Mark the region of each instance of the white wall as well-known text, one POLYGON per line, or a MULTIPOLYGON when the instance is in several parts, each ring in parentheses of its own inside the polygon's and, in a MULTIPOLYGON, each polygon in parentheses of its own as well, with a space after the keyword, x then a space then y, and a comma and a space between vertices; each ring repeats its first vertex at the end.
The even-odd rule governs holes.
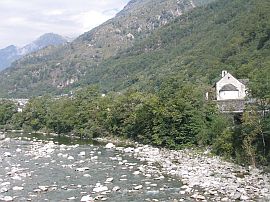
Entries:
POLYGON ((240 82, 234 77, 229 73, 226 74, 222 76, 224 77, 219 81, 216 84, 216 90, 217 100, 232 99, 245 99, 246 95, 246 89, 245 85, 240 82), (236 93, 232 93, 235 91, 226 91, 225 94, 221 95, 220 96, 220 91, 224 85, 228 85, 226 84, 231 84, 235 86, 238 90, 236 95, 236 93), (228 93, 229 92, 231 93, 228 93))
POLYGON ((221 91, 219 94, 219 96, 220 100, 235 99, 239 99, 239 92, 237 91, 221 91))

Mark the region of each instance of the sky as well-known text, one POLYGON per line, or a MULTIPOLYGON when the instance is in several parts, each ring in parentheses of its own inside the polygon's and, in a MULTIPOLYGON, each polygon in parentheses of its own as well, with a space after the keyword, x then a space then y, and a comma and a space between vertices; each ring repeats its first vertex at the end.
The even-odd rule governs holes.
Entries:
POLYGON ((33 41, 43 34, 52 32, 64 36, 74 38, 85 32, 90 30, 111 18, 125 6, 129 0, 0 0, 0 49, 10 45, 14 45, 21 47, 33 41))

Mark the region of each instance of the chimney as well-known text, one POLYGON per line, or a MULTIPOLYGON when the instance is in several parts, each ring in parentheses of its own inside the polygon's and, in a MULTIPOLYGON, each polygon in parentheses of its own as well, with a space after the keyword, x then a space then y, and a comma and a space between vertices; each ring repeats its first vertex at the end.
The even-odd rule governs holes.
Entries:
POLYGON ((222 79, 228 72, 225 70, 223 70, 222 73, 221 77, 222 75, 222 79))

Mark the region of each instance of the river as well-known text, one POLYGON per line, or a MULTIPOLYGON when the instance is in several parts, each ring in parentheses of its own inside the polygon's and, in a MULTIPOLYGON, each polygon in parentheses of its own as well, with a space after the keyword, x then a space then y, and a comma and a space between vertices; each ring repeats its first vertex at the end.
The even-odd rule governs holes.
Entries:
POLYGON ((118 146, 91 141, 71 139, 64 137, 14 133, 9 133, 4 140, 0 140, 0 201, 87 201, 138 202, 145 201, 154 202, 159 201, 166 202, 195 201, 270 201, 270 174, 257 169, 249 169, 223 160, 219 157, 209 155, 205 152, 201 153, 192 149, 177 151, 156 148, 146 145, 137 145, 136 147, 118 146))
POLYGON ((161 178, 158 171, 158 166, 151 169, 151 173, 141 172, 144 167, 144 163, 134 158, 132 155, 124 153, 120 150, 116 149, 107 149, 102 145, 88 141, 81 142, 78 140, 73 140, 62 137, 47 137, 40 135, 22 135, 8 134, 8 138, 2 141, 0 151, 1 156, 0 175, 0 198, 7 201, 11 200, 18 201, 77 201, 90 199, 92 198, 98 201, 115 201, 119 202, 136 201, 177 201, 183 198, 179 193, 182 183, 178 180, 167 176, 161 178))

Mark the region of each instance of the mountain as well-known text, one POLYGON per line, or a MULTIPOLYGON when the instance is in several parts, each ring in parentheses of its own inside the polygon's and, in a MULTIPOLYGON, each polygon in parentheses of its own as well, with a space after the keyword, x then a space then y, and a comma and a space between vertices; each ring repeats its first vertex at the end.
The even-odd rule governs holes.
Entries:
POLYGON ((60 93, 79 84, 80 81, 90 72, 95 71, 100 62, 122 52, 127 48, 133 46, 133 44, 146 38, 157 29, 164 26, 183 14, 195 8, 211 1, 212 0, 167 0, 169 1, 159 0, 155 1, 149 0, 131 0, 127 6, 112 19, 88 32, 84 33, 72 42, 61 47, 48 47, 25 57, 13 64, 12 67, 1 73, 0 78, 5 78, 6 83, 2 83, 1 96, 21 96, 38 95, 49 92, 60 93))
POLYGON ((61 45, 67 43, 67 40, 63 37, 57 34, 51 33, 46 33, 38 38, 38 39, 31 43, 23 47, 18 49, 18 54, 21 55, 25 55, 39 50, 51 45, 56 46, 61 45))
POLYGON ((60 45, 67 43, 67 40, 63 37, 59 35, 52 33, 48 33, 39 37, 38 39, 31 43, 21 48, 15 47, 17 46, 12 45, 0 50, 0 71, 10 66, 12 62, 30 53, 34 52, 51 45, 55 46, 60 45))
POLYGON ((11 45, 3 49, 0 49, 0 71, 8 67, 11 63, 19 58, 17 47, 13 45, 11 45))
POLYGON ((26 97, 48 93, 63 93, 90 84, 97 84, 105 91, 120 91, 132 88, 143 90, 152 90, 157 88, 166 80, 171 77, 176 77, 179 82, 192 82, 201 85, 212 85, 219 76, 221 70, 226 69, 239 78, 248 78, 252 80, 253 75, 258 71, 269 69, 270 53, 270 16, 269 12, 270 2, 266 0, 218 0, 214 2, 200 0, 196 1, 176 1, 170 0, 166 1, 134 0, 129 3, 116 17, 77 38, 73 42, 62 47, 49 47, 28 56, 18 61, 10 68, 0 74, 0 96, 26 97))

